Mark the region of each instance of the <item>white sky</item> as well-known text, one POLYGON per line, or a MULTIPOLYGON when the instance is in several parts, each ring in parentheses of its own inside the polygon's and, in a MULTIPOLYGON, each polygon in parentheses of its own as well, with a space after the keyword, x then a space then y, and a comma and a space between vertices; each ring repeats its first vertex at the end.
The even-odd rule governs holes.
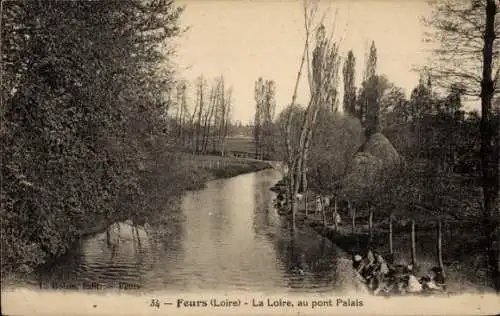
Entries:
MULTIPOLYGON (((180 75, 191 82, 202 73, 209 80, 223 73, 227 86, 233 86, 233 120, 241 120, 244 124, 253 119, 254 109, 253 89, 255 80, 260 76, 276 81, 277 113, 290 103, 304 44, 303 15, 302 1, 298 0, 281 1, 275 0, 259 1, 229 0, 182 0, 177 3, 187 6, 181 18, 181 25, 191 27, 178 41, 176 61, 180 68, 180 75)), ((378 72, 387 75, 390 81, 401 87, 405 88, 408 94, 417 83, 419 75, 411 70, 413 66, 425 64, 428 54, 423 51, 429 48, 423 44, 422 37, 424 31, 419 18, 429 12, 429 7, 424 0, 339 0, 323 2, 324 12, 330 12, 325 22, 327 27, 335 25, 335 34, 337 39, 343 38, 341 49, 344 56, 349 49, 353 49, 356 59, 358 86, 364 66, 364 55, 373 39, 378 51, 378 72)), ((301 80, 297 102, 305 105, 308 101, 307 80, 304 75, 301 80)), ((344 83, 340 82, 340 90, 344 83)))

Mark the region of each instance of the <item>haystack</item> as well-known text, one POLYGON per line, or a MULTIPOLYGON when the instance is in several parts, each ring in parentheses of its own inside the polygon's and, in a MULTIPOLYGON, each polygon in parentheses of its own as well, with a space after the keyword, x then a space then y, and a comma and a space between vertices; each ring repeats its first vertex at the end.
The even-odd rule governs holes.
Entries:
POLYGON ((385 166, 386 167, 395 167, 400 165, 402 161, 401 157, 389 140, 381 133, 375 133, 364 143, 360 149, 357 154, 366 153, 378 158, 381 159, 385 166))
POLYGON ((402 163, 402 158, 389 141, 382 133, 375 133, 368 139, 364 143, 354 156, 348 168, 344 183, 344 194, 353 198, 369 198, 371 192, 389 177, 392 176, 390 170, 396 170, 402 163))

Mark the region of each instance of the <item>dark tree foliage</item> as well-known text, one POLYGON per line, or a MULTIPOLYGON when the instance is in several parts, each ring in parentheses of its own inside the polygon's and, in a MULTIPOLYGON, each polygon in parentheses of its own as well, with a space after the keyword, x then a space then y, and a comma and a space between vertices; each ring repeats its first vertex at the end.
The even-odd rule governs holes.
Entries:
POLYGON ((499 134, 499 127, 498 122, 495 118, 493 101, 499 90, 500 69, 499 65, 500 43, 498 36, 500 30, 499 5, 497 0, 477 0, 459 1, 443 0, 441 1, 432 1, 433 15, 425 21, 432 29, 428 40, 437 40, 441 43, 433 55, 432 71, 439 85, 447 88, 453 85, 459 84, 464 94, 481 98, 481 115, 480 124, 481 146, 480 154, 481 158, 483 201, 483 222, 486 241, 484 245, 488 259, 489 275, 493 285, 500 293, 500 225, 499 134))
POLYGON ((369 111, 373 114, 375 109, 368 110, 370 106, 371 107, 378 106, 374 102, 376 99, 378 94, 375 90, 377 86, 377 79, 373 77, 377 76, 376 75, 377 55, 377 51, 374 40, 372 42, 368 54, 367 59, 365 62, 364 76, 361 88, 359 90, 359 95, 357 99, 357 109, 356 111, 358 119, 359 119, 365 128, 368 112, 369 111))
POLYGON ((154 166, 147 162, 161 154, 158 138, 163 136, 164 122, 160 119, 167 105, 162 101, 161 92, 169 88, 172 76, 169 71, 159 72, 170 51, 169 39, 179 34, 178 20, 181 10, 168 0, 145 1, 18 1, 2 2, 2 123, 1 132, 2 160, 1 228, 2 232, 2 271, 26 272, 47 258, 64 253, 73 240, 99 217, 109 220, 128 210, 139 210, 145 199, 147 172, 154 166))
POLYGON ((346 61, 344 63, 343 69, 344 89, 343 108, 344 112, 352 116, 355 116, 356 98, 355 75, 355 69, 356 59, 351 49, 348 53, 346 61))

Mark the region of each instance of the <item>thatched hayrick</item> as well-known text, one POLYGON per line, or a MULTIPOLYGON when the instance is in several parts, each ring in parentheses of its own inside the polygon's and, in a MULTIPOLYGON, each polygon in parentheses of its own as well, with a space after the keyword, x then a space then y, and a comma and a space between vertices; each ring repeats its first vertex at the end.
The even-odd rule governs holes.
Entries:
POLYGON ((374 156, 382 160, 383 164, 387 167, 391 167, 400 166, 402 158, 394 147, 388 139, 381 133, 375 133, 362 145, 358 153, 366 153, 374 156))
POLYGON ((371 193, 374 193, 378 187, 384 186, 389 178, 393 175, 392 172, 399 170, 403 162, 402 158, 389 141, 382 133, 375 133, 368 139, 365 142, 356 153, 348 167, 347 173, 344 183, 344 192, 347 198, 353 198, 357 200, 363 200, 363 197, 367 198, 371 198, 371 193))

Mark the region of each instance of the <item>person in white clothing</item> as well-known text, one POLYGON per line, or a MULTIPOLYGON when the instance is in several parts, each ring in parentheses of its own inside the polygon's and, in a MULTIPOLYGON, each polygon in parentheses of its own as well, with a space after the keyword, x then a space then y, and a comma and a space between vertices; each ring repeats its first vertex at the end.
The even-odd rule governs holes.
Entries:
POLYGON ((408 277, 407 293, 418 293, 422 291, 423 290, 422 285, 416 277, 415 275, 411 274, 408 277))
POLYGON ((321 214, 322 210, 323 212, 323 207, 321 199, 322 198, 318 195, 316 198, 316 215, 321 214))

